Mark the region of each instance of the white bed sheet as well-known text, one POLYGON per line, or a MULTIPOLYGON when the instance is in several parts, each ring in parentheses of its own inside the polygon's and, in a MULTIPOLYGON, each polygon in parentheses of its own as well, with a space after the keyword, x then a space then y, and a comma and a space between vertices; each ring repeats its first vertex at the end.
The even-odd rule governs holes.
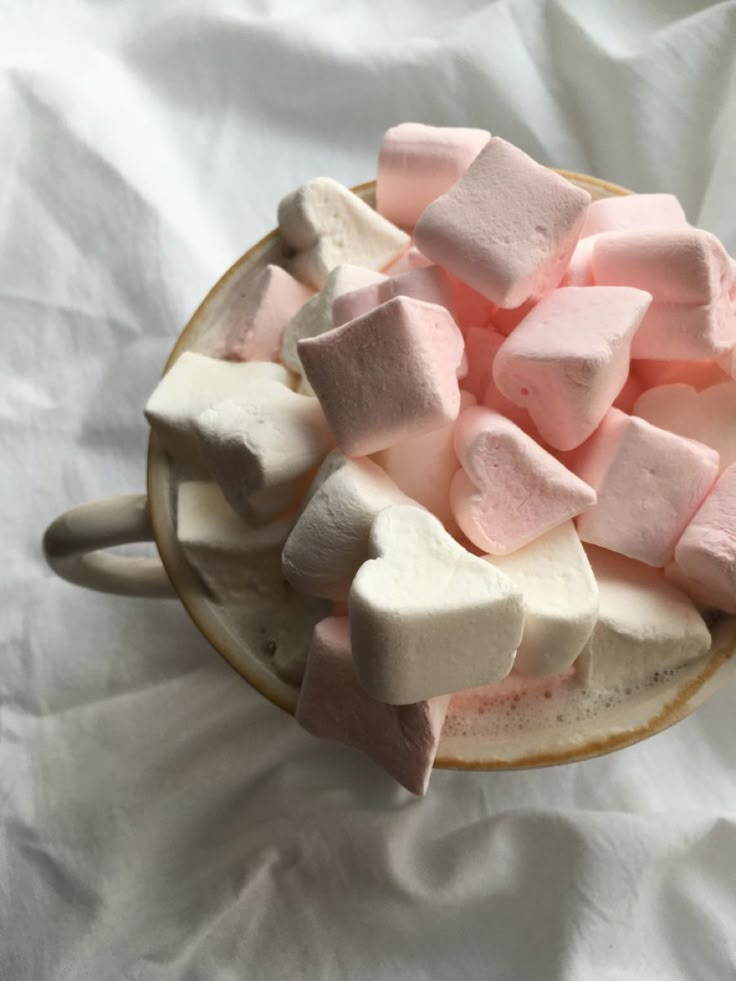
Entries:
POLYGON ((727 979, 736 974, 736 780, 734 776, 734 690, 721 692, 695 717, 642 745, 599 760, 550 770, 501 774, 437 773, 425 800, 414 799, 349 750, 315 741, 238 679, 200 637, 178 604, 104 597, 66 585, 45 569, 39 545, 44 524, 74 502, 143 488, 146 429, 141 410, 175 337, 208 287, 239 254, 273 225, 278 198, 304 179, 324 173, 350 184, 372 177, 381 132, 402 119, 489 127, 547 163, 596 174, 639 190, 677 192, 692 220, 716 232, 736 254, 736 4, 669 0, 510 2, 239 0, 74 0, 22 3, 0 2, 0 533, 4 545, 0 623, 0 980, 5 981, 304 979, 545 979, 727 979))

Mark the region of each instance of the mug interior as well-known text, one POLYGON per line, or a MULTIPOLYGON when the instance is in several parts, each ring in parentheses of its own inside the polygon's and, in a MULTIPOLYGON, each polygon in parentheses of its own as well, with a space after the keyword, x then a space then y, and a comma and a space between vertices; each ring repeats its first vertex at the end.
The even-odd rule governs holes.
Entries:
MULTIPOLYGON (((713 626, 713 646, 707 655, 648 685, 624 694, 584 692, 575 677, 522 682, 514 675, 505 684, 453 696, 435 765, 442 768, 507 769, 552 765, 593 757, 629 745, 664 729, 691 713, 736 673, 736 617, 724 616, 713 626)), ((147 480, 149 506, 158 551, 173 586, 197 628, 242 677, 277 706, 293 715, 299 686, 286 679, 294 672, 295 653, 305 649, 315 623, 330 613, 330 604, 288 592, 280 602, 253 595, 233 601, 210 595, 185 557, 176 537, 176 494, 180 481, 196 476, 171 460, 152 432, 149 441, 147 480)), ((276 229, 255 245, 230 268, 207 295, 176 342, 165 370, 186 350, 211 355, 218 325, 233 302, 248 291, 252 280, 266 264, 283 265, 286 258, 276 229)), ((558 170, 561 175, 590 192, 594 199, 631 193, 624 188, 588 176, 558 170)), ((375 181, 352 189, 373 207, 375 181)))

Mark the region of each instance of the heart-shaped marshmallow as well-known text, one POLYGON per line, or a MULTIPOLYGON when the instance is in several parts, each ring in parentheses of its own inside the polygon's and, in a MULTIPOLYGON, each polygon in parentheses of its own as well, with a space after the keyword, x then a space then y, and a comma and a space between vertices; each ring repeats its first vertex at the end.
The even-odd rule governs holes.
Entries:
POLYGON ((502 393, 518 405, 527 408, 540 434, 548 444, 560 450, 573 450, 593 433, 625 384, 629 371, 631 340, 651 302, 651 295, 639 289, 591 286, 559 288, 543 298, 505 341, 493 361, 493 379, 502 393))
POLYGON ((451 505, 458 524, 472 542, 492 555, 504 555, 514 551, 595 504, 596 492, 539 445, 519 427, 496 411, 482 407, 474 407, 461 414, 455 428, 455 449, 463 469, 455 475, 451 488, 451 505))
POLYGON ((308 181, 282 199, 278 209, 279 226, 283 242, 298 252, 289 262, 289 269, 299 279, 320 290, 324 285, 329 272, 337 266, 347 263, 381 271, 409 247, 410 237, 375 211, 354 193, 332 178, 320 177, 308 181))
POLYGON ((727 381, 697 393, 690 385, 666 385, 651 389, 640 396, 633 407, 633 414, 662 429, 699 442, 711 447, 719 453, 721 472, 736 461, 736 382, 727 381))
POLYGON ((435 517, 415 507, 393 506, 381 511, 373 523, 369 548, 373 558, 362 565, 354 579, 348 602, 353 658, 358 676, 371 696, 392 704, 403 704, 499 681, 509 673, 522 635, 524 616, 522 596, 510 579, 458 544, 435 517))

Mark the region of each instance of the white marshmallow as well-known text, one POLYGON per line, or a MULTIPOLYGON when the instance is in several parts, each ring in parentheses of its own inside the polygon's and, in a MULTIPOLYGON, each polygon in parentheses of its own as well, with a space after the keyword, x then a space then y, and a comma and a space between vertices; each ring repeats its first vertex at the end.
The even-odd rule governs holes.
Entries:
POLYGON ((707 653, 712 643, 708 628, 689 598, 667 581, 661 571, 600 548, 588 546, 586 550, 599 588, 599 617, 593 632, 578 661, 580 675, 585 684, 595 689, 613 689, 643 684, 653 679, 656 674, 682 666, 707 653))
POLYGON ((315 399, 295 393, 279 383, 263 382, 249 386, 240 396, 216 403, 197 417, 194 428, 200 443, 201 456, 210 473, 220 486, 227 500, 238 513, 246 515, 253 513, 248 499, 257 492, 283 485, 302 477, 319 464, 334 444, 319 403, 315 399))
POLYGON ((374 522, 369 544, 371 559, 360 567, 350 591, 349 612, 353 658, 359 679, 373 697, 390 704, 407 704, 444 694, 499 681, 510 672, 522 634, 524 617, 522 595, 510 579, 479 557, 470 554, 452 538, 434 516, 416 507, 392 506, 380 512, 374 522))
POLYGON ((282 565, 284 577, 300 592, 339 601, 347 598, 355 574, 368 557, 368 539, 374 519, 381 510, 393 504, 414 504, 375 463, 367 459, 344 461, 340 467, 340 457, 334 456, 332 465, 338 468, 317 487, 295 525, 283 549, 282 565))
POLYGON ((297 344, 300 339, 318 336, 333 328, 332 308, 335 299, 339 296, 387 279, 385 275, 370 269, 347 264, 343 264, 331 270, 322 289, 314 296, 290 319, 285 330, 281 350, 282 363, 303 378, 300 388, 306 394, 314 394, 308 382, 303 376, 302 364, 297 351, 297 344))
POLYGON ((299 279, 318 289, 323 288, 330 270, 345 263, 381 270, 393 263, 410 245, 410 237, 377 213, 359 197, 332 178, 320 177, 308 181, 282 199, 277 213, 283 242, 298 252, 289 262, 289 271, 299 279))
POLYGON ((657 427, 704 444, 716 450, 720 457, 720 473, 736 461, 736 382, 726 381, 699 392, 687 384, 662 385, 648 390, 641 394, 635 403, 632 412, 657 427))
POLYGON ((166 450, 178 461, 196 465, 200 463, 199 454, 199 443, 194 432, 194 424, 198 416, 217 402, 245 391, 255 382, 268 381, 277 382, 284 386, 291 386, 292 376, 283 366, 269 362, 227 362, 192 352, 184 352, 163 377, 150 397, 144 411, 145 416, 166 450))
POLYGON ((527 675, 555 675, 564 673, 573 663, 590 637, 598 616, 598 587, 572 521, 568 521, 508 556, 485 556, 486 560, 510 578, 522 592, 525 610, 524 632, 514 664, 515 669, 527 675))
POLYGON ((284 587, 280 561, 281 549, 291 529, 292 520, 282 519, 264 527, 254 528, 242 520, 231 508, 216 483, 201 481, 187 481, 179 485, 177 495, 177 537, 188 560, 218 600, 239 598, 255 594, 277 598, 283 595, 284 587))

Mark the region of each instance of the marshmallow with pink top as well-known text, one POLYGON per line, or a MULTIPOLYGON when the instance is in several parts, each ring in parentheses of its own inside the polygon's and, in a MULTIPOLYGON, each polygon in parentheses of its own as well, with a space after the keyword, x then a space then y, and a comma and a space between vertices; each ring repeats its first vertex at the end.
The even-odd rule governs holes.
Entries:
POLYGON ((601 233, 611 232, 632 231, 640 229, 681 229, 688 226, 687 218, 679 201, 674 195, 667 193, 651 193, 649 194, 634 194, 602 198, 591 203, 588 209, 581 233, 581 239, 601 233))
POLYGON ((383 217, 350 190, 331 178, 319 177, 308 181, 282 199, 278 209, 279 230, 284 244, 297 252, 288 262, 289 271, 298 279, 318 289, 323 287, 331 270, 340 265, 350 264, 376 270, 382 270, 397 260, 410 244, 410 237, 383 217))
POLYGON ((311 734, 351 746, 375 760, 391 776, 412 793, 423 795, 426 791, 449 702, 447 695, 403 705, 388 705, 371 697, 359 681, 352 660, 348 617, 330 617, 319 622, 314 630, 296 710, 296 720, 311 734))
POLYGON ((278 361, 286 325, 311 297, 313 292, 277 265, 268 265, 244 285, 228 310, 227 318, 222 328, 224 336, 221 352, 222 358, 241 361, 278 361))
MULTIPOLYGON (((450 505, 450 485, 459 465, 454 449, 453 440, 454 422, 415 438, 394 445, 376 454, 376 461, 403 492, 435 515, 453 534, 456 528, 450 505)), ((470 393, 461 389, 461 412, 475 404, 477 399, 470 393)))
POLYGON ((637 289, 618 287, 568 287, 555 290, 541 300, 502 345, 493 362, 493 378, 500 391, 517 405, 527 408, 539 432, 547 443, 559 450, 572 450, 585 441, 600 423, 624 385, 629 373, 629 356, 632 339, 651 301, 649 294, 637 289))
POLYGON ((430 266, 425 268, 415 269, 390 278, 385 278, 337 296, 332 305, 332 325, 337 327, 367 312, 397 296, 404 296, 445 307, 452 316, 454 312, 453 299, 447 276, 438 266, 430 266))
POLYGON ((709 446, 719 453, 721 472, 736 461, 736 382, 727 381, 699 392, 687 385, 666 385, 648 390, 638 398, 633 408, 633 414, 646 420, 653 425, 709 446))
POLYGON ((457 417, 460 406, 458 375, 464 373, 465 352, 462 335, 445 307, 399 296, 357 318, 318 337, 299 341, 298 351, 308 379, 322 406, 338 446, 349 456, 367 455, 447 425, 457 417))
POLYGON ((596 500, 595 491, 550 454, 512 422, 493 410, 477 406, 462 413, 455 427, 455 449, 462 468, 454 477, 451 487, 451 504, 455 518, 461 529, 476 546, 494 555, 505 555, 518 549, 594 505, 596 500))
POLYGON ((652 294, 653 301, 632 343, 632 357, 638 359, 673 360, 706 360, 722 355, 736 344, 736 284, 731 261, 718 239, 708 232, 688 227, 681 229, 635 231, 601 235, 596 241, 593 253, 593 273, 596 284, 636 287, 652 294))
POLYGON ((521 150, 498 138, 492 138, 457 184, 425 210, 416 226, 415 241, 420 251, 501 307, 514 308, 533 296, 540 296, 557 286, 565 272, 582 226, 591 195, 536 162, 521 150))
POLYGON ((378 212, 397 225, 409 229, 413 228, 421 214, 432 201, 449 190, 463 175, 490 138, 490 132, 481 129, 454 127, 439 127, 414 123, 404 123, 386 130, 378 158, 376 193, 376 205, 378 212))
POLYGON ((712 448, 660 429, 639 418, 611 409, 595 433, 574 455, 569 464, 581 478, 597 492, 598 503, 577 518, 578 533, 583 541, 598 545, 655 567, 663 567, 672 559, 677 541, 712 487, 718 472, 719 456, 712 448))

